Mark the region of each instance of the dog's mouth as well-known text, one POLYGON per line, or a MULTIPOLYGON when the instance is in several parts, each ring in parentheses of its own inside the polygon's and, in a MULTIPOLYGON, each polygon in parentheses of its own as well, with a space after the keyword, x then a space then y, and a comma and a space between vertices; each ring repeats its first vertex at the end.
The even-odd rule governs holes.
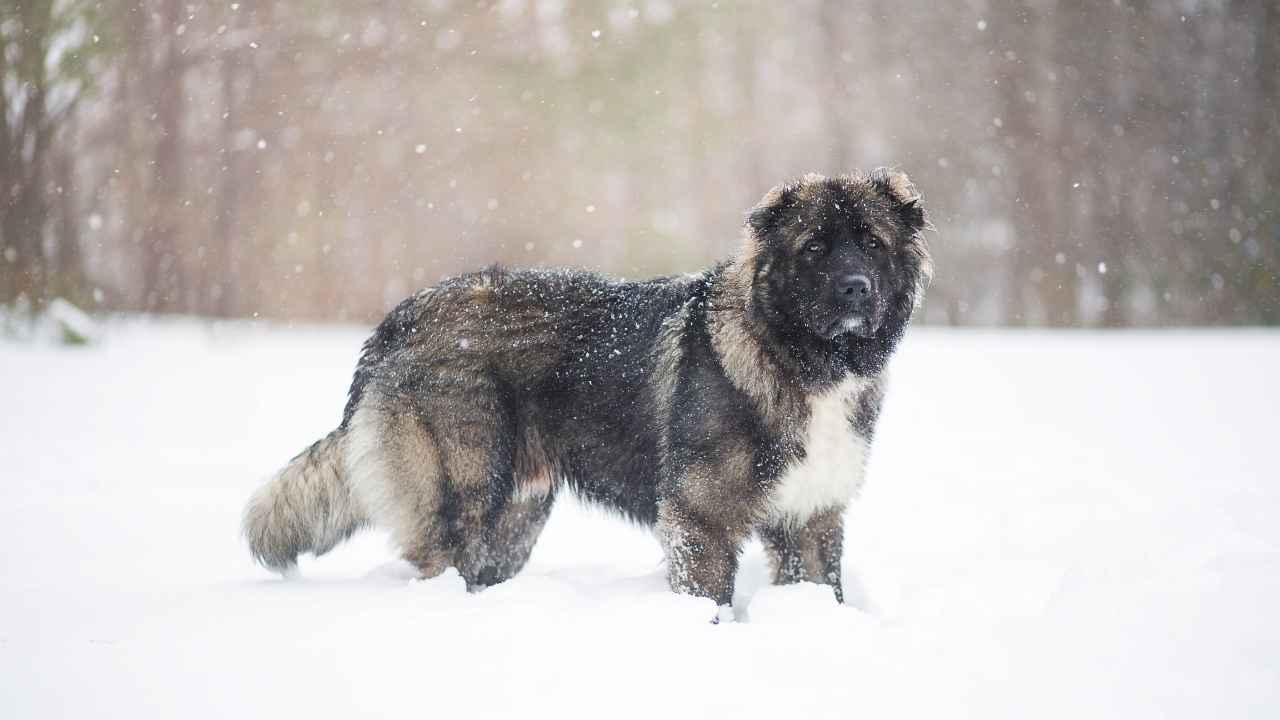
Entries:
POLYGON ((826 333, 828 339, 834 339, 842 335, 849 334, 861 338, 870 338, 879 330, 879 321, 869 314, 857 313, 839 316, 827 324, 826 333))

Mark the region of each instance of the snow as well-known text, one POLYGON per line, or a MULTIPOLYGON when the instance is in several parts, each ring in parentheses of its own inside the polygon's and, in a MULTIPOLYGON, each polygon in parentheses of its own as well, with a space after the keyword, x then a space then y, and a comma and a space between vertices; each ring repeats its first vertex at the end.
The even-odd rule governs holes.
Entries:
POLYGON ((717 607, 666 591, 658 543, 646 532, 572 503, 560 504, 523 575, 472 596, 455 573, 418 583, 376 532, 362 535, 284 581, 254 566, 237 534, 241 506, 262 479, 337 422, 363 330, 179 321, 108 323, 101 343, 79 348, 0 343, 0 715, 7 717, 353 717, 358 716, 705 717, 1262 718, 1280 714, 1280 497, 1275 468, 1276 429, 1280 424, 1280 334, 1259 331, 1114 334, 913 330, 899 357, 862 498, 849 513, 845 570, 850 606, 835 606, 826 587, 768 587, 762 552, 753 544, 744 555, 733 622, 710 624, 717 607))
POLYGON ((57 327, 61 341, 71 344, 80 344, 90 342, 97 336, 97 327, 95 321, 86 313, 72 303, 62 298, 54 298, 48 305, 48 319, 57 327))

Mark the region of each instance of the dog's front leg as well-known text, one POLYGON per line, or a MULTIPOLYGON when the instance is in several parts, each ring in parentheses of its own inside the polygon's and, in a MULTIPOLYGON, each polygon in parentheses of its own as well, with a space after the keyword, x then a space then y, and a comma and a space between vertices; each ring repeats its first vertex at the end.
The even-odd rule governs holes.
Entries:
POLYGON ((734 580, 738 564, 738 554, 742 538, 728 528, 710 520, 679 499, 665 499, 659 505, 657 530, 667 559, 669 584, 675 592, 711 598, 724 610, 731 606, 734 580))
POLYGON ((841 568, 843 529, 843 515, 841 507, 816 514, 801 525, 792 525, 785 522, 774 523, 760 529, 759 534, 769 558, 774 584, 810 582, 832 586, 837 602, 843 603, 841 568))

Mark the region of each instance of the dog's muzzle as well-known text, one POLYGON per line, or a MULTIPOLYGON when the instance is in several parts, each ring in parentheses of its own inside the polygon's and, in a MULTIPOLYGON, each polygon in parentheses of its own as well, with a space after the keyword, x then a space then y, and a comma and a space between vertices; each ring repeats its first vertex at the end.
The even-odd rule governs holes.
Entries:
POLYGON ((848 333, 860 337, 869 337, 878 332, 882 317, 878 307, 878 298, 872 279, 864 274, 849 274, 839 278, 834 285, 835 304, 837 315, 828 326, 828 332, 831 337, 848 333))

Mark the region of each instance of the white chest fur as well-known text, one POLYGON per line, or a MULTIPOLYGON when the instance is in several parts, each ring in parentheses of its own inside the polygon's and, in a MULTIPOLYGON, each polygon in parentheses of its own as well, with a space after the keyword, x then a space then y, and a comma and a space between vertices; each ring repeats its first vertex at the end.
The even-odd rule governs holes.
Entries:
POLYGON ((770 519, 789 525, 802 525, 816 512, 835 507, 844 507, 862 484, 867 453, 866 440, 855 434, 850 421, 860 395, 868 388, 870 382, 862 378, 851 378, 830 391, 810 400, 810 415, 808 425, 803 434, 804 457, 789 466, 769 496, 770 519))

